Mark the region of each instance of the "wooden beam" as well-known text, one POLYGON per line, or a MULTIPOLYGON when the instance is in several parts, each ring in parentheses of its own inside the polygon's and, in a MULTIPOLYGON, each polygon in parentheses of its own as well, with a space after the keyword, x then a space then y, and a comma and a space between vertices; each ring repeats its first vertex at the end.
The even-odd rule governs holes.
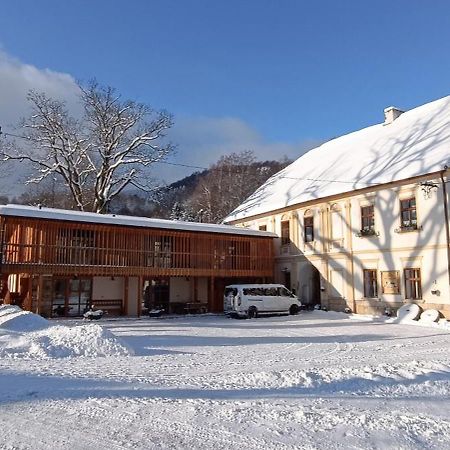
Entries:
POLYGON ((39 274, 38 283, 37 302, 37 306, 36 313, 39 314, 41 313, 42 304, 43 302, 43 276, 39 274))
POLYGON ((138 277, 137 297, 138 301, 137 310, 137 312, 139 318, 142 314, 142 304, 143 284, 143 277, 141 276, 138 277))
POLYGON ((215 279, 213 276, 209 278, 209 286, 208 305, 208 310, 209 312, 214 311, 214 304, 215 284, 215 279))
POLYGON ((130 277, 126 276, 124 278, 124 283, 123 302, 124 302, 123 307, 123 314, 127 316, 128 315, 129 305, 128 306, 129 298, 129 278, 130 277))

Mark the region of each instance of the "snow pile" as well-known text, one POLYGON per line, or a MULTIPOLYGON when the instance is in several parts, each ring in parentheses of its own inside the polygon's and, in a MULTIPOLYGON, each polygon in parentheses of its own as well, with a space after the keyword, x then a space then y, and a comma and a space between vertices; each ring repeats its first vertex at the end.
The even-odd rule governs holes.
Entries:
POLYGON ((0 329, 18 332, 27 332, 40 330, 51 326, 47 320, 40 316, 27 311, 23 311, 20 307, 12 305, 4 305, 0 307, 0 329))
POLYGON ((71 327, 53 325, 47 320, 38 315, 24 311, 16 306, 5 305, 0 307, 0 357, 25 358, 58 358, 84 356, 85 357, 114 356, 132 355, 133 351, 110 332, 98 325, 91 324, 71 327))
POLYGON ((53 326, 44 331, 37 332, 32 335, 32 349, 35 355, 39 357, 57 358, 81 356, 91 357, 106 356, 121 356, 133 354, 132 352, 125 344, 121 342, 109 331, 98 325, 89 324, 72 327, 62 326, 53 326))
POLYGON ((418 305, 410 303, 412 304, 406 304, 400 307, 397 311, 397 317, 396 322, 399 323, 409 323, 416 320, 420 317, 421 312, 421 308, 418 305))

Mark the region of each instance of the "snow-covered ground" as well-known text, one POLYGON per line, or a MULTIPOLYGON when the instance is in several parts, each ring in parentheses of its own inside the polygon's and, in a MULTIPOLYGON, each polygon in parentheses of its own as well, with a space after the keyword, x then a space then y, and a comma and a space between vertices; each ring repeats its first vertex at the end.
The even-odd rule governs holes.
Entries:
POLYGON ((272 317, 253 320, 234 320, 219 316, 103 321, 92 326, 73 321, 52 322, 56 327, 45 327, 26 332, 0 326, 0 449, 133 449, 172 448, 189 449, 398 448, 450 449, 450 333, 444 329, 387 323, 362 317, 315 311, 292 317, 272 317), (83 350, 80 335, 93 342, 91 352, 83 350), (63 325, 77 325, 76 330, 64 331, 63 325))

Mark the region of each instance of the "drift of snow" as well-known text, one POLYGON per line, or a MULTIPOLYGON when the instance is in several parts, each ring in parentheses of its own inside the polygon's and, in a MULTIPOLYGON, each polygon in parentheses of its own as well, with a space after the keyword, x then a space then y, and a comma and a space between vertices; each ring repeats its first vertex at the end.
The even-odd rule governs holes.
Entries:
POLYGON ((438 322, 440 317, 440 314, 438 310, 432 309, 428 309, 430 310, 426 310, 421 313, 419 321, 422 322, 427 323, 431 323, 438 322))
POLYGON ((28 332, 40 330, 49 327, 49 322, 39 315, 23 310, 17 306, 9 305, 0 306, 0 329, 18 332, 28 332))
POLYGON ((408 322, 413 321, 418 319, 421 313, 421 309, 418 305, 414 304, 410 303, 412 304, 406 304, 400 307, 397 311, 397 323, 408 322))
POLYGON ((47 320, 36 314, 21 310, 18 306, 5 305, 0 307, 0 357, 21 358, 58 358, 80 356, 92 357, 121 355, 129 355, 134 352, 110 332, 98 325, 91 324, 68 327, 63 325, 54 326, 47 320))

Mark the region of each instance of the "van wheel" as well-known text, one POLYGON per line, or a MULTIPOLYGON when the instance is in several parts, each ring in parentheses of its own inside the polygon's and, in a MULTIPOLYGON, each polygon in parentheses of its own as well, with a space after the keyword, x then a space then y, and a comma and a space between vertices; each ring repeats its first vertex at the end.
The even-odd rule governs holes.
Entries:
POLYGON ((295 304, 291 305, 291 306, 289 310, 289 314, 292 315, 297 315, 299 312, 299 306, 295 304))
POLYGON ((256 307, 250 307, 247 313, 247 318, 249 319, 256 318, 257 316, 257 311, 256 307))

